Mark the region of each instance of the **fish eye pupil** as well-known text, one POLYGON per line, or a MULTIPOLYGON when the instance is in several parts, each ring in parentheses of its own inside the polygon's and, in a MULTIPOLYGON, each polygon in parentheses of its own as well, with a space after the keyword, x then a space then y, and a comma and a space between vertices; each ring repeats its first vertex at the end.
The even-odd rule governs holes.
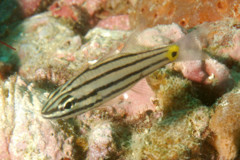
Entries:
POLYGON ((64 108, 67 109, 71 109, 72 105, 72 103, 71 102, 67 102, 64 108))
POLYGON ((177 54, 177 52, 175 51, 173 52, 172 53, 172 57, 175 57, 177 54))

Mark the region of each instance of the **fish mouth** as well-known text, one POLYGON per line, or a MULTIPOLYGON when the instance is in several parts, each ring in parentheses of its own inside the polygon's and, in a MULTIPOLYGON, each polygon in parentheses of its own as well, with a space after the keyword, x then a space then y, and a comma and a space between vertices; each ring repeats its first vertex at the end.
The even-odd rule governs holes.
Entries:
POLYGON ((57 109, 53 109, 49 110, 51 109, 47 107, 43 107, 42 111, 41 112, 42 117, 46 119, 55 119, 53 120, 58 119, 66 119, 66 117, 69 117, 67 116, 66 116, 63 114, 58 115, 57 112, 59 111, 57 109))
POLYGON ((41 114, 43 118, 48 119, 53 119, 52 116, 53 111, 50 111, 49 107, 44 106, 41 111, 41 114))
POLYGON ((42 109, 41 112, 41 114, 44 118, 49 119, 53 119, 50 117, 53 117, 54 119, 54 116, 55 118, 54 113, 58 111, 58 109, 57 108, 53 108, 45 105, 42 109))
POLYGON ((42 114, 42 117, 46 119, 55 119, 50 116, 45 114, 42 114))
POLYGON ((55 119, 53 120, 57 119, 60 119, 61 117, 62 116, 58 116, 48 113, 42 112, 41 114, 43 118, 48 119, 55 119))
POLYGON ((46 119, 54 120, 63 119, 68 119, 74 117, 72 116, 58 115, 48 114, 42 113, 42 117, 46 119))
POLYGON ((51 115, 48 111, 47 113, 47 108, 44 107, 41 112, 42 117, 47 119, 51 119, 51 115))

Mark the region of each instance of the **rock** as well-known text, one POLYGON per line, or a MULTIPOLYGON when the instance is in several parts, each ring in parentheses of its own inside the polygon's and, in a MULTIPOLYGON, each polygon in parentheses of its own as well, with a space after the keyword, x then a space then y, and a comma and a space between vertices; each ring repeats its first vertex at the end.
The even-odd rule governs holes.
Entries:
POLYGON ((199 151, 204 140, 206 138, 203 133, 205 132, 208 125, 209 117, 209 110, 205 107, 200 107, 195 109, 186 111, 178 112, 173 116, 154 124, 150 129, 146 128, 143 132, 138 133, 134 132, 131 145, 131 152, 128 154, 126 159, 133 159, 137 160, 146 159, 157 160, 160 156, 162 160, 166 160, 173 159, 171 160, 184 159, 190 159, 195 156, 199 154, 199 151))
POLYGON ((0 140, 1 144, 0 151, 0 159, 47 159, 45 158, 56 159, 73 158, 73 136, 65 133, 58 124, 42 118, 41 113, 42 104, 46 99, 44 90, 40 89, 34 88, 33 84, 29 84, 25 83, 23 79, 18 76, 11 76, 9 80, 1 84, 0 91, 1 96, 0 103, 1 108, 0 108, 2 115, 0 121, 1 126, 0 133, 0 140))
POLYGON ((148 75, 147 80, 152 88, 156 95, 155 97, 156 97, 153 101, 153 102, 156 106, 156 110, 161 113, 165 116, 173 111, 189 109, 189 108, 193 108, 201 104, 201 103, 198 99, 194 98, 194 93, 192 89, 192 84, 189 80, 182 78, 166 69, 160 69, 149 76, 148 75))
POLYGON ((100 27, 105 29, 118 30, 129 30, 131 29, 130 25, 129 16, 127 15, 118 15, 120 16, 115 16, 109 17, 105 19, 98 22, 97 27, 100 27))
POLYGON ((76 8, 71 5, 63 4, 59 1, 55 1, 49 8, 49 9, 53 15, 53 16, 60 17, 67 19, 72 20, 77 22, 80 21, 80 16, 81 12, 80 10, 76 8))
POLYGON ((194 61, 178 62, 174 64, 173 65, 174 70, 179 71, 183 74, 184 77, 195 82, 200 83, 200 84, 209 86, 210 88, 214 88, 215 91, 220 95, 233 88, 234 82, 231 76, 230 71, 225 65, 213 59, 210 58, 203 61, 198 60, 194 61))
POLYGON ((98 11, 103 8, 104 4, 106 4, 107 0, 86 0, 85 5, 84 3, 82 7, 86 9, 90 16, 92 16, 98 11))
POLYGON ((224 20, 214 22, 210 25, 211 29, 211 31, 209 34, 208 41, 209 39, 209 46, 207 49, 208 52, 219 59, 226 64, 231 65, 231 59, 233 59, 236 61, 238 61, 238 50, 237 52, 238 44, 238 36, 240 32, 237 26, 240 20, 234 19, 229 18, 224 20))
POLYGON ((35 13, 36 13, 37 10, 38 12, 42 2, 42 0, 30 0, 32 1, 26 0, 17 0, 19 4, 21 7, 21 9, 23 13, 24 17, 29 17, 35 13))
POLYGON ((60 85, 62 84, 72 77, 80 72, 80 70, 88 65, 88 62, 95 61, 107 53, 119 43, 119 40, 124 39, 124 36, 130 33, 123 31, 112 31, 96 28, 89 32, 84 38, 85 43, 83 46, 81 36, 75 34, 71 27, 67 24, 62 23, 62 21, 51 16, 52 15, 48 12, 31 17, 26 20, 16 28, 14 32, 9 36, 5 43, 10 42, 21 32, 21 38, 18 38, 12 46, 16 49, 22 65, 19 71, 20 75, 29 80, 33 81, 46 82, 60 85), (21 28, 25 28, 24 32, 21 28))
POLYGON ((214 146, 217 151, 219 155, 219 159, 223 159, 232 160, 236 158, 237 157, 240 146, 240 141, 239 137, 240 131, 240 126, 239 122, 240 118, 239 112, 240 112, 239 102, 240 98, 240 92, 239 88, 238 88, 224 95, 219 100, 215 105, 215 110, 211 117, 209 125, 209 129, 210 129, 212 133, 212 137, 209 138, 210 143, 214 146))
POLYGON ((98 122, 94 128, 93 126, 91 133, 90 131, 89 140, 89 147, 87 155, 87 158, 93 160, 103 159, 107 158, 107 157, 111 159, 111 158, 117 151, 116 145, 114 141, 114 129, 111 123, 106 121, 104 122, 98 122))
POLYGON ((165 24, 176 23, 186 28, 191 28, 196 26, 204 22, 214 22, 218 20, 224 20, 224 18, 230 18, 228 17, 234 18, 240 20, 239 4, 239 0, 233 0, 211 1, 192 1, 184 0, 186 1, 178 0, 166 0, 162 1, 150 0, 148 1, 139 1, 137 4, 136 10, 130 14, 132 20, 135 25, 140 25, 138 24, 142 22, 135 21, 140 17, 140 19, 147 19, 148 23, 153 26, 157 24, 165 24))

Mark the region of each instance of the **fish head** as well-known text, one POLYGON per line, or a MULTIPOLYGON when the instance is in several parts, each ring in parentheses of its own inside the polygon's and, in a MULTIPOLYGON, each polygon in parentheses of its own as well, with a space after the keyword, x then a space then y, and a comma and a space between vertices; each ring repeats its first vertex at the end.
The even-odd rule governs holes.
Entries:
POLYGON ((44 105, 41 112, 42 116, 47 119, 51 119, 68 118, 74 116, 74 110, 76 107, 76 99, 73 95, 69 94, 67 94, 64 92, 59 93, 61 89, 57 89, 57 90, 50 94, 47 101, 44 105), (70 115, 72 116, 67 116, 70 115))

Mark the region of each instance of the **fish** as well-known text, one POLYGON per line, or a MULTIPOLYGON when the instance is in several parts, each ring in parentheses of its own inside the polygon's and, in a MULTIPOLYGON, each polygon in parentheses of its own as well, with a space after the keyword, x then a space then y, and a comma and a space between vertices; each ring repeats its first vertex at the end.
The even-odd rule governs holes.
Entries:
POLYGON ((201 47, 199 47, 198 42, 199 38, 195 37, 206 33, 201 30, 184 37, 177 42, 169 45, 144 51, 133 53, 121 53, 89 66, 84 69, 76 76, 50 94, 47 101, 44 105, 41 112, 42 116, 47 119, 52 119, 69 118, 81 114, 98 107, 134 86, 138 81, 160 68, 175 61, 180 61, 186 59, 193 54, 192 59, 200 59, 202 54, 201 47), (189 43, 194 45, 185 44, 189 43))

